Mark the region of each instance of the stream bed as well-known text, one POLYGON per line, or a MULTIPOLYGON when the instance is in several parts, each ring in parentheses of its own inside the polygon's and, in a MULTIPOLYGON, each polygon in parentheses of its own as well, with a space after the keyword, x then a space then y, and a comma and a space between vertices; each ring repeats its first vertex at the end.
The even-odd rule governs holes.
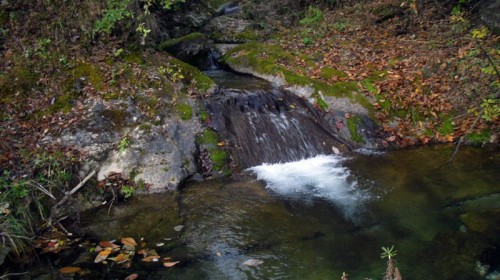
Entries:
POLYGON ((145 246, 154 247, 160 255, 180 262, 175 267, 165 268, 159 263, 143 263, 138 258, 128 270, 113 264, 78 264, 91 270, 89 279, 122 279, 132 273, 138 273, 141 279, 339 279, 344 271, 352 279, 381 279, 385 269, 385 260, 380 259, 381 247, 393 246, 397 252, 395 259, 404 279, 499 279, 500 261, 500 155, 484 149, 462 148, 453 164, 444 165, 454 150, 451 146, 436 146, 381 153, 363 151, 346 156, 322 156, 295 163, 260 166, 229 178, 189 183, 178 192, 173 193, 136 196, 124 203, 112 207, 108 214, 108 207, 82 215, 81 221, 86 237, 98 241, 131 237, 143 241, 145 246))

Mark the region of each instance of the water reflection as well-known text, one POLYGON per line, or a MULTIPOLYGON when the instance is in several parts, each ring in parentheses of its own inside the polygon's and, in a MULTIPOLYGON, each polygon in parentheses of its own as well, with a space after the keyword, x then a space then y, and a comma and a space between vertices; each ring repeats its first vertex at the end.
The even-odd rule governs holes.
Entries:
MULTIPOLYGON (((127 234, 133 236, 145 236, 150 244, 162 240, 168 244, 158 252, 182 261, 180 265, 170 269, 145 266, 139 262, 124 274, 134 272, 147 279, 339 279, 344 271, 350 275, 349 279, 379 279, 385 264, 380 258, 380 247, 394 245, 398 251, 396 258, 405 279, 482 279, 500 268, 500 221, 498 196, 500 192, 499 154, 473 149, 463 149, 454 164, 439 168, 453 152, 451 148, 433 147, 372 155, 358 155, 329 166, 349 173, 355 180, 348 181, 345 176, 339 176, 346 195, 352 194, 350 188, 353 182, 373 199, 364 200, 362 211, 355 212, 356 220, 346 219, 341 207, 327 195, 321 196, 315 191, 298 191, 298 195, 310 198, 298 199, 266 188, 266 183, 254 179, 230 180, 212 180, 188 185, 171 199, 155 195, 148 204, 163 206, 153 211, 140 206, 141 199, 115 207, 118 214, 121 207, 127 209, 128 217, 141 214, 146 219, 163 222, 152 225, 143 222, 136 226, 128 220, 118 219, 122 224, 114 223, 115 233, 107 232, 105 236, 127 234), (254 266, 244 265, 247 260, 258 260, 264 263, 254 266), (172 227, 177 224, 185 225, 181 232, 174 233, 172 227), (481 277, 477 266, 489 265, 481 277), (170 242, 163 239, 167 236, 174 237, 170 242)), ((289 180, 291 185, 298 180, 297 171, 276 169, 289 180)), ((97 239, 105 238, 94 230, 91 235, 97 239)), ((317 169, 313 163, 311 173, 317 169)))

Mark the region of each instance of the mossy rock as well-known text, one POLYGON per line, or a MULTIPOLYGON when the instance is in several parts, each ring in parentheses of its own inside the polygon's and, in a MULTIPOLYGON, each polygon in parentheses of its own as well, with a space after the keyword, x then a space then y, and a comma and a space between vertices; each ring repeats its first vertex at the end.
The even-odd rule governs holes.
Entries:
MULTIPOLYGON (((297 54, 290 53, 284 50, 279 46, 253 42, 249 42, 236 47, 230 50, 223 56, 222 60, 230 67, 237 71, 241 70, 259 77, 272 80, 275 79, 280 83, 291 86, 311 87, 313 90, 312 97, 315 98, 319 106, 323 107, 320 98, 321 94, 331 97, 344 97, 349 99, 365 108, 370 112, 373 110, 372 103, 361 94, 361 90, 356 82, 349 81, 347 82, 337 82, 333 84, 329 84, 306 76, 300 75, 279 65, 282 61, 293 62, 297 54)), ((336 71, 332 68, 325 71, 330 75, 342 75, 342 72, 336 71)), ((308 59, 305 56, 304 60, 308 59)))
POLYGON ((205 40, 207 39, 205 35, 201 33, 197 32, 195 32, 178 38, 170 39, 164 41, 160 43, 159 48, 162 50, 169 52, 173 51, 176 52, 178 47, 184 43, 194 42, 196 41, 205 40))
POLYGON ((169 61, 172 65, 172 66, 176 67, 181 71, 184 78, 184 82, 195 87, 200 93, 205 93, 209 92, 215 88, 216 84, 214 81, 197 68, 191 65, 173 57, 171 57, 169 61))

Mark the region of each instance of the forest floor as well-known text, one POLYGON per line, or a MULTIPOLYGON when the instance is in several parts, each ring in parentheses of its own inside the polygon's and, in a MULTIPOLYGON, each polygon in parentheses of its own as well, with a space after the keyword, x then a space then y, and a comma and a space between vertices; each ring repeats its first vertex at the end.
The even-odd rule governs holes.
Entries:
POLYGON ((272 41, 293 54, 297 54, 294 61, 282 60, 281 65, 297 73, 331 84, 337 82, 355 82, 373 102, 374 115, 387 134, 385 141, 401 147, 427 143, 458 142, 459 138, 467 134, 465 140, 471 143, 498 143, 499 124, 499 86, 498 63, 500 59, 499 45, 500 40, 481 24, 474 24, 461 13, 446 15, 437 7, 430 6, 420 12, 414 7, 391 5, 389 1, 374 1, 369 4, 351 6, 324 12, 312 8, 298 26, 282 27, 272 41))

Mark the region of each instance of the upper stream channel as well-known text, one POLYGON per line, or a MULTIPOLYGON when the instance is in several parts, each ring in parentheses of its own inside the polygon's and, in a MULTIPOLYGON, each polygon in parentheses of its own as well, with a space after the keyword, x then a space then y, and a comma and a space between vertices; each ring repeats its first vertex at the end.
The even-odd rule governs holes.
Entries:
POLYGON ((395 259, 404 279, 500 279, 500 155, 487 150, 468 147, 461 148, 453 163, 445 165, 453 152, 454 146, 435 146, 388 152, 376 152, 363 150, 335 155, 330 144, 339 142, 319 125, 315 128, 300 131, 302 123, 316 121, 302 113, 310 109, 299 99, 289 99, 267 83, 253 78, 212 70, 210 74, 227 91, 218 100, 227 105, 214 109, 216 102, 208 102, 215 113, 224 110, 241 114, 236 124, 224 119, 216 125, 229 131, 228 138, 248 137, 247 145, 242 145, 238 160, 243 170, 231 178, 208 180, 188 183, 176 192, 150 195, 136 195, 129 200, 111 208, 106 207, 81 215, 83 231, 88 238, 96 241, 132 237, 145 242, 162 256, 181 262, 174 267, 166 268, 159 263, 146 263, 136 259, 131 268, 89 263, 79 265, 91 268, 91 279, 121 279, 132 273, 138 273, 141 279, 339 279, 344 271, 353 279, 382 279, 386 263, 380 256, 383 247, 394 247, 397 252, 395 259), (266 134, 255 137, 264 128, 247 128, 243 122, 264 123, 266 134), (275 103, 274 109, 262 109, 261 104, 275 103), (236 98, 237 95, 253 95, 254 98, 236 98), (262 93, 277 91, 273 98, 262 93), (295 114, 285 108, 297 108, 295 114))

